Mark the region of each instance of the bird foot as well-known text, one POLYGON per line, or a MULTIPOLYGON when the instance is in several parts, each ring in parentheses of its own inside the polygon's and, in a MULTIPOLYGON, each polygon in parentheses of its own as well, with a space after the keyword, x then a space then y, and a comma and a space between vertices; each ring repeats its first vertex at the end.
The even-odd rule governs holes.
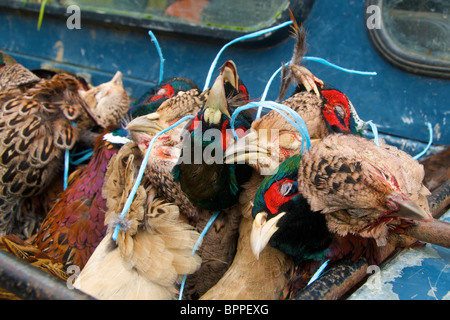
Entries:
POLYGON ((309 92, 313 90, 315 90, 314 91, 319 98, 320 96, 320 92, 319 94, 318 85, 323 88, 324 83, 323 81, 315 76, 306 68, 302 66, 298 65, 291 65, 291 68, 296 78, 298 83, 302 83, 307 91, 309 92))

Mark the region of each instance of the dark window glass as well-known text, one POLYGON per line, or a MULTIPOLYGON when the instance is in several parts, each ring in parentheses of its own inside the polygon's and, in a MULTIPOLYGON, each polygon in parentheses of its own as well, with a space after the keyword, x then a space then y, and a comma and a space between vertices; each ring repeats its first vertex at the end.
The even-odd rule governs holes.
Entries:
POLYGON ((406 50, 419 55, 450 61, 450 0, 383 0, 383 18, 386 29, 391 38, 400 46, 406 50))
POLYGON ((450 0, 366 0, 367 8, 367 25, 370 36, 375 46, 386 59, 395 65, 410 72, 437 77, 450 78, 450 0))

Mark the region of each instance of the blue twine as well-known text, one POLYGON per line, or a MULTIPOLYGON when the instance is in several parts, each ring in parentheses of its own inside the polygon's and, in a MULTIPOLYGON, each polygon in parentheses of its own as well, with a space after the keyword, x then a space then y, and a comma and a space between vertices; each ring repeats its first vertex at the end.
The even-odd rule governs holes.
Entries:
POLYGON ((433 131, 431 123, 428 122, 426 123, 429 131, 429 140, 428 144, 424 150, 420 153, 413 157, 413 159, 417 160, 425 154, 430 148, 433 141, 433 131))
POLYGON ((92 148, 88 148, 88 149, 81 151, 77 153, 73 153, 69 156, 72 158, 84 155, 87 153, 91 152, 93 150, 92 148))
MULTIPOLYGON (((322 58, 312 57, 308 57, 306 56, 302 58, 306 61, 313 61, 318 62, 339 70, 344 72, 361 75, 377 75, 377 73, 375 72, 369 72, 353 70, 344 68, 337 65, 333 64, 322 58)), ((265 100, 269 89, 276 75, 281 72, 282 68, 283 67, 280 67, 274 72, 266 85, 266 86, 261 98, 261 102, 265 100)), ((289 62, 284 65, 287 66, 291 64, 291 62, 289 62)), ((259 118, 260 114, 260 110, 258 110, 258 117, 256 118, 259 118)))
POLYGON ((319 278, 322 273, 327 266, 330 260, 326 260, 321 266, 315 273, 312 278, 311 278, 307 284, 307 286, 308 286, 312 283, 319 278))
MULTIPOLYGON (((152 147, 157 138, 166 132, 176 127, 185 121, 195 117, 192 115, 188 115, 179 120, 167 128, 157 133, 152 139, 150 143, 144 158, 141 164, 135 183, 126 201, 122 211, 120 215, 120 220, 123 220, 131 205, 138 188, 140 184, 148 162, 152 147)), ((113 233, 112 238, 115 242, 117 239, 118 233, 120 230, 120 226, 121 225, 117 224, 113 233)))
MULTIPOLYGON (((217 211, 213 213, 213 214, 206 225, 202 232, 193 249, 191 255, 194 255, 198 248, 202 242, 204 237, 209 229, 216 219, 217 217, 220 213, 220 211, 217 211)), ((187 273, 186 276, 185 274, 181 283, 179 295, 179 300, 182 300, 182 297, 186 280, 187 278, 187 273)))
POLYGON ((163 57, 161 48, 156 37, 150 29, 148 32, 148 33, 155 45, 160 59, 160 71, 158 84, 160 84, 161 83, 163 79, 164 63, 164 59, 163 57))
POLYGON ((374 135, 374 142, 378 147, 380 146, 379 142, 379 138, 378 131, 376 126, 373 122, 372 120, 368 121, 367 120, 366 124, 369 125, 374 135))
POLYGON ((70 164, 74 165, 78 165, 92 157, 93 153, 93 149, 87 149, 85 151, 70 155, 70 164), (71 160, 76 156, 80 156, 78 155, 83 155, 82 157, 77 160, 71 160))
POLYGON ((251 102, 243 106, 236 108, 232 115, 230 123, 231 128, 235 139, 238 139, 235 129, 235 121, 238 114, 242 111, 253 108, 261 108, 259 107, 275 110, 281 114, 285 119, 299 131, 302 136, 301 154, 303 154, 304 148, 309 149, 311 146, 311 144, 308 130, 305 123, 299 114, 290 108, 284 105, 271 101, 261 101, 259 102, 251 102), (289 115, 294 119, 289 119, 289 115))
POLYGON ((203 91, 204 91, 209 88, 209 83, 210 83, 213 71, 215 68, 217 64, 219 58, 225 49, 231 45, 240 41, 249 39, 254 38, 267 33, 280 29, 284 27, 293 23, 292 21, 287 21, 283 23, 273 27, 264 29, 245 35, 232 40, 223 46, 216 56, 210 68, 206 79, 205 84, 203 91))
POLYGON ((303 56, 303 60, 307 61, 311 61, 318 62, 323 64, 337 69, 345 72, 354 74, 371 76, 376 75, 377 75, 377 72, 370 72, 347 69, 334 64, 322 58, 318 57, 303 56))
MULTIPOLYGON (((67 190, 68 184, 69 168, 70 152, 67 148, 65 151, 64 164, 63 184, 63 191, 67 190)), ((72 126, 76 127, 78 125, 74 122, 72 122, 72 126)))
MULTIPOLYGON (((273 73, 265 87, 264 91, 260 100, 263 101, 265 101, 268 91, 276 75, 281 72, 282 68, 283 67, 280 67, 273 73)), ((257 118, 258 120, 261 114, 261 109, 258 109, 257 118)), ((287 66, 291 63, 286 63, 285 66, 287 66)))
POLYGON ((65 191, 67 189, 68 185, 68 180, 69 164, 70 152, 67 148, 65 151, 64 168, 64 176, 63 187, 63 191, 65 191))

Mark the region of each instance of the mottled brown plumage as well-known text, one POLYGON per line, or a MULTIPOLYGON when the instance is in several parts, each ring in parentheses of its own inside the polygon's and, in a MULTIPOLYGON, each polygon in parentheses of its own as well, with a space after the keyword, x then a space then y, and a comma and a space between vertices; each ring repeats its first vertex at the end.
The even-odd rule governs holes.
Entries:
MULTIPOLYGON (((253 122, 250 129, 246 135, 236 141, 234 146, 228 147, 225 155, 227 163, 231 163, 245 160, 248 164, 252 166, 259 172, 264 169, 267 175, 276 169, 279 164, 289 157, 300 152, 302 143, 302 134, 278 112, 273 110, 253 122)), ((307 126, 311 141, 318 141, 330 133, 323 118, 322 113, 323 100, 312 93, 305 92, 301 92, 284 101, 284 103, 300 115, 307 126)))
POLYGON ((145 176, 138 188, 130 208, 124 220, 119 219, 119 215, 135 182, 142 159, 139 149, 134 143, 128 143, 121 148, 118 154, 113 157, 108 166, 106 179, 103 191, 107 201, 108 210, 105 221, 109 231, 97 248, 75 282, 75 287, 99 299, 175 299, 177 283, 182 275, 194 272, 200 264, 200 258, 196 255, 192 255, 192 249, 199 236, 190 226, 179 219, 179 211, 178 207, 157 197, 156 191, 145 176), (117 223, 121 226, 116 243, 112 238, 112 233, 117 223))
MULTIPOLYGON (((226 163, 244 161, 253 167, 259 172, 266 174, 271 174, 276 171, 278 165, 288 158, 296 154, 300 154, 303 140, 302 135, 280 112, 273 110, 255 121, 246 135, 236 141, 234 145, 228 148, 225 157, 226 163)), ((299 114, 306 126, 312 144, 316 143, 328 135, 337 132, 353 133, 362 130, 362 123, 348 98, 341 92, 334 89, 322 91, 320 97, 311 92, 301 91, 282 102, 299 114), (326 117, 323 110, 327 110, 326 117)))
POLYGON ((62 280, 66 280, 69 276, 66 272, 64 265, 53 259, 47 255, 40 249, 35 246, 31 245, 28 241, 21 239, 14 235, 7 235, 0 238, 0 250, 8 252, 22 260, 40 269, 53 276, 62 280))
POLYGON ((53 259, 63 264, 66 268, 71 265, 75 265, 82 269, 106 233, 104 222, 106 209, 106 200, 102 194, 102 188, 105 180, 106 168, 112 156, 118 152, 119 146, 103 140, 103 135, 96 139, 94 153, 86 167, 81 168, 70 176, 68 188, 64 191, 43 222, 38 232, 29 242, 44 252, 53 259))
POLYGON ((112 123, 118 124, 129 107, 129 99, 123 87, 121 74, 119 71, 111 81, 85 92, 81 83, 74 77, 64 73, 56 74, 50 79, 41 79, 35 84, 6 89, 0 92, 0 130, 0 177, 2 184, 0 192, 0 234, 10 233, 13 227, 15 213, 22 198, 26 198, 37 195, 47 188, 61 169, 65 150, 71 150, 79 138, 81 131, 98 125, 105 126, 112 123), (102 115, 107 114, 106 118, 102 115))
POLYGON ((325 138, 305 153, 299 169, 298 181, 302 188, 303 196, 307 198, 312 210, 324 213, 326 217, 328 228, 339 235, 356 234, 365 237, 376 238, 378 245, 386 244, 389 226, 397 223, 399 217, 408 219, 432 219, 428 206, 427 197, 430 193, 422 183, 424 175, 423 166, 406 153, 381 141, 380 146, 376 146, 373 142, 365 138, 353 135, 334 134, 325 138))
POLYGON ((0 51, 0 92, 7 89, 25 85, 31 85, 38 82, 40 80, 39 77, 34 74, 29 70, 22 65, 18 63, 13 58, 6 54, 0 51))
MULTIPOLYGON (((198 216, 198 210, 184 195, 179 184, 175 182, 171 172, 177 162, 181 152, 180 143, 184 125, 182 124, 159 136, 152 149, 148 165, 146 170, 146 174, 151 181, 158 181, 154 185, 159 194, 163 195, 166 200, 179 206, 181 214, 195 220, 198 216)), ((199 95, 197 88, 186 92, 181 92, 176 96, 167 100, 153 113, 139 117, 128 123, 127 128, 130 132, 131 137, 137 144, 143 155, 145 154, 152 139, 156 134, 165 129, 185 116, 196 114, 200 109, 204 99, 204 94, 199 95)))
POLYGON ((118 146, 103 140, 103 135, 97 138, 93 155, 87 165, 79 167, 69 176, 67 189, 59 194, 54 205, 49 210, 37 233, 25 241, 14 235, 7 235, 0 238, 0 249, 4 250, 52 275, 64 280, 69 277, 68 268, 72 266, 82 270, 84 266, 105 234, 106 230, 104 223, 106 208, 106 200, 102 194, 102 189, 107 166, 109 161, 114 154, 118 152, 118 146))

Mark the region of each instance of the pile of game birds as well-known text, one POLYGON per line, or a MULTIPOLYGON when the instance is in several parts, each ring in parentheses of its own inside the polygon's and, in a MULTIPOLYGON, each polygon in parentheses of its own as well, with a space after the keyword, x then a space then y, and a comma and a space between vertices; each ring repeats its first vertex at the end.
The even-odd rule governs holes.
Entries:
MULTIPOLYGON (((98 299, 290 299, 343 259, 355 261, 364 258, 372 265, 383 261, 382 249, 389 245, 397 246, 402 232, 417 221, 433 221, 427 199, 430 193, 423 183, 424 169, 418 160, 426 151, 414 157, 384 142, 378 135, 374 123, 361 120, 354 105, 344 93, 318 78, 302 65, 303 61, 318 61, 347 72, 370 75, 375 73, 344 69, 318 58, 305 56, 306 38, 304 29, 293 20, 237 39, 224 46, 213 61, 202 90, 189 79, 175 77, 163 80, 164 59, 156 37, 148 32, 161 58, 159 83, 132 103, 124 88, 120 71, 108 82, 94 87, 78 76, 62 70, 29 70, 4 53, 0 57, 0 180, 0 248, 55 277, 98 299), (295 45, 291 59, 274 72, 259 101, 251 98, 234 62, 226 61, 210 87, 210 82, 222 52, 233 43, 287 26, 292 26, 295 45), (265 101, 272 80, 281 73, 281 84, 277 101, 265 101), (364 137, 367 129, 372 129, 374 140, 364 137), (70 277, 75 266, 77 277, 70 277)), ((0 298, 11 298, 11 293, 1 289, 0 298)))

